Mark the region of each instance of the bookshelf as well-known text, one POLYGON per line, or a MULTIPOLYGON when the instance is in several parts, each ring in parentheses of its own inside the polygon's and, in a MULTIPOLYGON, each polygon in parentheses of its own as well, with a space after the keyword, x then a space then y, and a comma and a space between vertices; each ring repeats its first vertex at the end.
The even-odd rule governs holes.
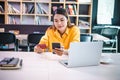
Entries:
POLYGON ((0 20, 0 24, 18 24, 39 25, 51 25, 53 24, 52 20, 53 21, 52 15, 54 10, 59 7, 67 8, 66 9, 69 14, 71 22, 79 27, 81 31, 81 33, 91 33, 91 28, 92 12, 92 0, 0 0, 0 15, 1 19, 0 20))
POLYGON ((5 1, 4 0, 0 0, 0 24, 5 23, 5 1))

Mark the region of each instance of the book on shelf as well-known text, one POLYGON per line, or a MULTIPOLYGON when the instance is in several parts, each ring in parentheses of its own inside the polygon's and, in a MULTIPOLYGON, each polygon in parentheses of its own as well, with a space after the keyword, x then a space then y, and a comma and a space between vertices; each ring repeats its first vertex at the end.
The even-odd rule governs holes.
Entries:
POLYGON ((49 7, 48 4, 41 4, 42 9, 47 15, 49 11, 49 7))
POLYGON ((47 17, 39 16, 40 17, 36 17, 36 23, 42 25, 48 24, 45 22, 48 22, 48 18, 47 17))
POLYGON ((19 13, 21 12, 10 4, 8 4, 8 12, 11 13, 19 13))
POLYGON ((64 2, 64 0, 60 0, 60 2, 64 2))
POLYGON ((22 11, 23 15, 24 13, 28 13, 28 4, 24 3, 22 5, 22 11))
POLYGON ((40 14, 48 14, 49 12, 49 5, 46 3, 37 3, 37 13, 40 14))
MULTIPOLYGON (((11 1, 17 1, 15 0, 8 0, 11 1)), ((19 1, 21 0, 16 0, 19 1)))
POLYGON ((77 13, 77 8, 75 4, 73 4, 73 7, 74 15, 78 14, 77 13))
POLYGON ((28 12, 29 13, 31 14, 34 13, 35 9, 34 5, 33 5, 28 12))
POLYGON ((0 13, 4 13, 4 10, 1 4, 0 6, 0 13))
POLYGON ((86 28, 90 27, 90 23, 86 21, 82 20, 79 20, 78 25, 80 27, 86 28))
POLYGON ((9 16, 8 21, 9 24, 17 24, 17 22, 14 16, 9 16))
POLYGON ((82 2, 91 2, 91 0, 78 0, 76 1, 81 3, 82 2))
POLYGON ((52 2, 64 2, 64 0, 52 0, 52 2))
POLYGON ((77 0, 66 0, 66 2, 77 2, 77 0))
POLYGON ((63 8, 63 6, 61 5, 59 6, 52 6, 52 10, 53 12, 51 13, 54 13, 57 8, 63 8))
POLYGON ((41 7, 40 3, 35 4, 37 5, 37 13, 40 14, 44 14, 44 13, 41 7))
POLYGON ((67 4, 66 6, 66 10, 69 15, 70 13, 68 6, 67 4))
POLYGON ((69 4, 67 5, 68 7, 69 13, 70 15, 74 15, 75 13, 74 12, 73 5, 69 4))
POLYGON ((39 17, 36 17, 36 24, 41 25, 52 25, 53 23, 54 22, 48 21, 48 17, 41 16, 37 16, 39 17))
POLYGON ((34 0, 22 0, 25 1, 36 1, 34 0))
POLYGON ((51 2, 51 0, 34 0, 37 2, 51 2))
POLYGON ((52 2, 59 2, 59 0, 52 0, 52 2))
POLYGON ((25 3, 23 3, 22 6, 22 12, 23 14, 27 13, 31 14, 35 12, 35 6, 32 4, 27 3, 29 4, 25 3))

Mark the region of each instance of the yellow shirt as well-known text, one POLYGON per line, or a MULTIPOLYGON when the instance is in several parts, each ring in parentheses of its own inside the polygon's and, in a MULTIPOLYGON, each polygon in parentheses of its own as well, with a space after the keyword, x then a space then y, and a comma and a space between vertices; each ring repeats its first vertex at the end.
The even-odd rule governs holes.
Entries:
POLYGON ((61 44, 61 46, 64 46, 64 49, 68 49, 70 44, 70 42, 79 42, 80 40, 80 31, 78 27, 74 26, 70 28, 67 28, 65 32, 62 36, 61 36, 59 32, 58 33, 58 29, 57 31, 54 27, 49 27, 47 30, 45 34, 41 39, 39 43, 40 44, 46 44, 47 47, 49 51, 52 51, 52 44, 53 42, 57 42, 61 44))

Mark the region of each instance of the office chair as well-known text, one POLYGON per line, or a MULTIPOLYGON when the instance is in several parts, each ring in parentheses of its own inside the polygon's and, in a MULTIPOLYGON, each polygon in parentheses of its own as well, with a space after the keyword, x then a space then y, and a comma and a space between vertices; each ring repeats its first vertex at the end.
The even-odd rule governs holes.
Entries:
POLYGON ((93 36, 89 34, 80 34, 80 41, 83 42, 91 42, 93 38, 93 36))
POLYGON ((110 39, 108 40, 104 40, 103 43, 104 41, 103 48, 103 52, 105 50, 112 51, 116 51, 117 53, 117 49, 118 45, 117 47, 118 42, 117 39, 118 31, 120 31, 116 28, 112 28, 106 27, 107 28, 103 28, 101 31, 101 35, 105 36, 106 37, 110 39))
POLYGON ((22 39, 24 40, 19 41, 21 40, 18 40, 19 46, 19 50, 22 51, 27 51, 27 47, 28 49, 27 44, 27 39, 22 39))
POLYGON ((44 34, 38 33, 31 33, 33 34, 29 34, 27 39, 28 49, 26 50, 31 51, 35 50, 34 49, 34 46, 39 43, 39 42, 41 38, 44 34))
POLYGON ((15 36, 15 34, 11 33, 0 32, 0 51, 18 51, 18 44, 17 40, 15 36), (15 45, 12 45, 13 44, 15 45))

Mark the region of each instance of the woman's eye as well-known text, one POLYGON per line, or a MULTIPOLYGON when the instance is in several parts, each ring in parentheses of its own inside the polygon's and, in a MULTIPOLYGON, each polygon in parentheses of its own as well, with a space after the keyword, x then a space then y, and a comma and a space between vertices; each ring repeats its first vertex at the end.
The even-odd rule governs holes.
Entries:
POLYGON ((59 21, 55 21, 53 22, 57 22, 59 21))
POLYGON ((63 21, 65 20, 60 20, 63 21))

